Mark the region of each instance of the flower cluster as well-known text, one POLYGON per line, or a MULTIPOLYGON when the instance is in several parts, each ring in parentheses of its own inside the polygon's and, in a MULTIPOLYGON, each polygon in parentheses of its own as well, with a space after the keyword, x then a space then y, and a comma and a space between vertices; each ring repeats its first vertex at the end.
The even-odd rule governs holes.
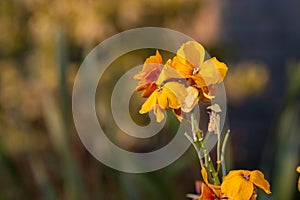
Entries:
POLYGON ((255 200, 257 196, 257 187, 261 188, 264 191, 268 194, 271 194, 269 182, 265 180, 262 172, 258 170, 251 171, 245 170, 233 170, 229 172, 229 174, 224 177, 221 185, 216 185, 209 183, 208 179, 208 175, 204 167, 201 171, 204 182, 200 181, 196 182, 196 186, 197 192, 201 195, 191 195, 189 196, 195 200, 214 200, 219 199, 219 200, 223 199, 246 200, 255 200))
POLYGON ((156 51, 156 55, 147 58, 140 73, 134 76, 135 79, 139 81, 136 90, 139 91, 143 91, 142 97, 148 98, 145 102, 140 110, 141 114, 147 113, 153 109, 157 122, 161 122, 164 118, 163 110, 172 109, 178 118, 178 119, 182 119, 182 113, 189 113, 199 101, 209 102, 213 97, 214 89, 214 85, 223 81, 228 69, 224 63, 218 61, 215 57, 205 60, 205 51, 202 45, 194 41, 189 41, 182 45, 177 52, 176 56, 168 60, 165 65, 163 65, 161 56, 158 50, 156 51))
POLYGON ((187 197, 197 200, 214 200, 218 199, 251 200, 255 200, 257 195, 257 188, 261 189, 268 194, 271 194, 270 185, 261 171, 257 170, 252 171, 244 170, 233 170, 227 173, 224 160, 225 148, 230 131, 227 131, 224 138, 221 138, 220 123, 220 116, 221 108, 216 104, 207 107, 210 111, 209 116, 208 131, 205 135, 199 128, 199 122, 195 117, 194 113, 195 111, 194 107, 200 102, 210 102, 215 96, 215 85, 222 82, 226 75, 228 69, 226 65, 215 58, 206 59, 205 51, 202 45, 194 41, 190 41, 183 44, 179 49, 174 57, 163 64, 162 57, 157 49, 156 54, 146 59, 141 72, 133 77, 139 81, 136 90, 143 91, 141 96, 147 98, 139 112, 143 114, 153 110, 156 117, 157 122, 161 122, 164 118, 164 110, 171 109, 179 120, 187 119, 191 126, 191 131, 192 137, 185 133, 186 138, 191 142, 197 153, 201 167, 202 181, 195 182, 198 195, 188 194, 187 197), (216 164, 214 164, 206 147, 206 139, 212 136, 217 136, 217 157, 216 164))

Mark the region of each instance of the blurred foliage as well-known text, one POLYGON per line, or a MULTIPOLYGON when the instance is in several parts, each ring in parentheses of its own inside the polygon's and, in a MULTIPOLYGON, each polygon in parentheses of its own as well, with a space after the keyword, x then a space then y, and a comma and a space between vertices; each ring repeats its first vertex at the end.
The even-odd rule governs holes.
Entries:
MULTIPOLYGON (((273 188, 273 193, 271 199, 299 199, 300 195, 297 189, 297 175, 296 168, 299 164, 300 147, 299 132, 300 128, 299 124, 300 118, 300 105, 299 101, 300 93, 300 63, 295 61, 287 63, 287 72, 288 80, 286 94, 284 99, 284 103, 281 109, 281 112, 277 119, 274 132, 270 135, 266 146, 262 164, 267 169, 271 163, 275 164, 273 170, 269 170, 272 174, 272 180, 271 184, 273 188)), ((269 198, 265 197, 263 198, 267 199, 269 198)))
MULTIPOLYGON (((100 42, 121 31, 136 27, 149 26, 165 27, 180 31, 200 41, 209 49, 219 49, 218 44, 220 28, 221 9, 217 1, 179 0, 59 0, 0 0, 0 7, 0 178, 0 199, 126 199, 130 200, 147 199, 183 199, 185 194, 194 190, 194 182, 200 175, 195 153, 191 150, 170 166, 157 172, 142 174, 129 174, 118 172, 101 164, 86 151, 78 137, 72 121, 71 106, 71 95, 74 78, 81 63, 89 51, 100 42)), ((265 88, 268 78, 268 73, 264 66, 248 64, 233 71, 228 80, 228 87, 233 87, 232 91, 239 91, 244 98, 250 95, 259 95, 265 88), (246 82, 237 78, 243 74, 247 74, 246 82), (262 82, 255 82, 258 73, 262 82)), ((145 51, 133 57, 118 60, 123 70, 107 72, 115 78, 130 67, 143 62, 149 51, 145 51)), ((124 147, 135 150, 143 150, 144 143, 137 145, 136 141, 130 141, 118 131, 116 141, 125 141, 124 147)), ((174 132, 176 119, 170 118, 164 131, 174 132)), ((160 141, 167 142, 173 135, 162 134, 155 142, 160 141)), ((296 83, 298 79, 293 78, 291 91, 299 91, 296 83)), ((243 101, 234 97, 235 93, 231 93, 228 97, 238 101, 243 101)), ((287 105, 296 106, 295 102, 290 104, 291 100, 287 100, 287 105)), ((290 95, 288 99, 294 99, 298 96, 290 95)), ((223 50, 218 54, 227 54, 223 50)), ((132 116, 139 121, 140 117, 132 116)), ((107 88, 108 93, 112 88, 107 88)))
POLYGON ((269 72, 267 66, 261 63, 249 62, 243 62, 236 64, 235 68, 231 68, 225 81, 229 101, 234 105, 237 105, 244 101, 247 98, 256 97, 262 94, 264 90, 265 90, 269 80, 269 72))
MULTIPOLYGON (((122 173, 108 168, 97 161, 85 150, 76 133, 72 120, 70 100, 74 77, 84 57, 92 48, 105 39, 121 31, 140 26, 163 26, 173 28, 179 27, 183 29, 189 26, 184 22, 191 18, 199 12, 201 2, 196 0, 185 1, 181 0, 148 1, 124 0, 115 1, 75 0, 52 1, 46 0, 2 0, 0 4, 0 148, 0 199, 152 199, 182 199, 189 188, 193 187, 193 177, 189 177, 190 185, 182 187, 177 184, 174 179, 180 180, 194 161, 194 155, 192 151, 167 170, 141 175, 134 175, 122 173)), ((149 52, 144 53, 141 57, 132 57, 121 63, 125 67, 121 70, 111 70, 109 76, 116 78, 133 63, 141 64, 149 52)), ((120 133, 115 135, 126 144, 127 139, 120 133)), ((199 174, 195 171, 195 177, 199 174)), ((168 138, 163 140, 167 142, 168 138)))

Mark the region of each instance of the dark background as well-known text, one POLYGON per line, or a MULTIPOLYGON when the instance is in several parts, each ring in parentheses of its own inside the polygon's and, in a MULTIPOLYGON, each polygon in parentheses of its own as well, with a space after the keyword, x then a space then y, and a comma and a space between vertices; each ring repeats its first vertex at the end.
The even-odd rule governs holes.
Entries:
MULTIPOLYGON (((298 175, 295 167, 300 165, 299 150, 300 40, 300 2, 296 0, 279 1, 275 0, 222 0, 202 1, 194 0, 155 0, 151 1, 125 0, 112 1, 104 0, 51 0, 1 0, 0 5, 0 178, 0 199, 135 199, 184 199, 186 193, 195 193, 194 181, 200 179, 200 172, 196 155, 192 148, 181 158, 170 166, 156 172, 141 174, 129 174, 116 171, 101 164, 88 153, 79 139, 73 124, 71 109, 72 86, 77 70, 87 54, 98 44, 109 37, 122 31, 138 27, 151 26, 174 29, 192 37, 204 45, 211 56, 215 56, 228 65, 229 71, 225 81, 228 101, 228 126, 232 131, 226 160, 230 169, 261 169, 271 184, 272 196, 260 194, 259 199, 300 199, 296 188, 298 175)), ((146 50, 132 53, 120 59, 116 64, 123 66, 117 72, 113 66, 107 77, 116 78, 132 66, 142 64, 145 58, 153 54, 156 50, 146 50)), ((117 130, 113 138, 127 148, 139 151, 145 147, 123 136, 111 121, 112 130, 117 130)), ((154 146, 169 140, 171 136, 164 135, 153 141, 154 146)), ((106 115, 110 119, 109 112, 101 108, 107 106, 99 103, 99 115, 106 115)), ((106 98, 108 99, 113 80, 102 80, 108 85, 106 98)), ((176 123, 176 119, 170 119, 170 123, 176 123)), ((138 108, 132 110, 137 114, 138 108)))

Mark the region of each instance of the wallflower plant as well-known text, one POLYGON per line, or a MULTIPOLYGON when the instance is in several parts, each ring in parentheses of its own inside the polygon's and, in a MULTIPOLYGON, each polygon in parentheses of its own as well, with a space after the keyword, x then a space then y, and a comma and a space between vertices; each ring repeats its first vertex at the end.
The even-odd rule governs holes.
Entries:
POLYGON ((207 107, 209 114, 208 132, 205 134, 199 129, 199 122, 195 114, 195 106, 201 102, 209 102, 215 97, 216 93, 215 88, 216 84, 222 83, 228 70, 227 65, 214 57, 206 59, 207 56, 202 45, 194 41, 188 41, 179 48, 176 55, 164 64, 162 62, 162 58, 158 50, 155 55, 149 57, 145 61, 141 72, 135 75, 134 79, 138 80, 137 91, 142 91, 141 97, 147 98, 139 112, 142 114, 153 111, 156 117, 156 122, 161 122, 164 118, 164 111, 170 108, 180 121, 184 119, 190 123, 191 131, 184 134, 196 150, 201 168, 202 181, 197 181, 196 186, 197 194, 188 194, 187 197, 197 200, 214 200, 218 199, 251 200, 255 200, 257 196, 257 188, 262 189, 265 193, 270 194, 270 185, 261 171, 257 170, 252 171, 244 170, 234 170, 227 172, 224 159, 226 143, 229 137, 230 131, 228 130, 224 137, 221 137, 220 122, 220 113, 222 111, 218 103, 207 107), (206 139, 212 135, 216 135, 218 140, 216 150, 217 158, 214 164, 206 147, 206 139))

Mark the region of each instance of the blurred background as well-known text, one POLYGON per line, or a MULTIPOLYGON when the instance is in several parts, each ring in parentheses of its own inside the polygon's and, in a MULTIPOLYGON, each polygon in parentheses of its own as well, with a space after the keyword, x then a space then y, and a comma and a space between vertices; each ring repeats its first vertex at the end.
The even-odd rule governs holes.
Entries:
MULTIPOLYGON (((275 0, 246 0, 242 1, 232 0, 80 0, 0 0, 0 7, 0 199, 87 199, 120 200, 185 199, 185 193, 195 193, 194 181, 200 179, 200 172, 196 155, 191 147, 183 156, 173 164, 159 171, 143 174, 131 174, 119 172, 103 165, 90 155, 82 144, 77 134, 72 120, 71 99, 73 82, 78 69, 87 54, 97 45, 109 37, 122 31, 138 27, 151 26, 174 29, 190 36, 204 45, 210 55, 215 56, 228 65, 229 71, 225 81, 228 101, 228 119, 227 126, 233 131, 227 150, 227 158, 229 169, 261 169, 271 184, 272 195, 266 196, 260 193, 259 199, 298 199, 296 166, 300 164, 299 132, 300 128, 300 25, 297 21, 300 17, 300 2, 296 0, 279 1, 275 0)), ((134 66, 142 64, 145 58, 155 53, 155 49, 133 52, 118 59, 114 65, 119 67, 111 67, 102 83, 107 85, 105 92, 103 102, 98 104, 99 120, 106 124, 107 133, 116 133, 110 137, 124 148, 139 152, 164 145, 171 139, 172 135, 161 133, 150 141, 143 142, 132 140, 120 132, 113 121, 110 111, 106 109, 114 83, 127 70, 134 66)), ((176 132, 177 124, 176 120, 171 116, 162 132, 176 132)), ((140 124, 146 124, 148 120, 137 116, 138 107, 132 107, 133 118, 140 124)))

